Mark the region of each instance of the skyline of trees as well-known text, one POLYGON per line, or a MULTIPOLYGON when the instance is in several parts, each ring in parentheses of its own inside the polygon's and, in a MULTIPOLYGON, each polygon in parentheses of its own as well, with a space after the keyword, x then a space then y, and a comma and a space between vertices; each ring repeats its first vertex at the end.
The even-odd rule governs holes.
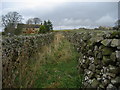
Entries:
POLYGON ((4 27, 4 31, 7 35, 9 33, 13 34, 16 26, 17 26, 18 23, 21 23, 23 18, 22 19, 22 15, 21 15, 17 12, 9 12, 5 15, 2 15, 2 26, 4 27))
POLYGON ((42 21, 40 18, 36 17, 32 18, 29 18, 26 22, 26 24, 40 24, 42 21))
MULTIPOLYGON (((9 12, 5 15, 2 15, 2 26, 4 27, 4 31, 3 31, 5 35, 9 35, 7 34, 13 35, 17 32, 18 33, 17 25, 21 23, 25 24, 25 23, 22 22, 23 18, 22 15, 21 15, 17 12, 9 12)), ((26 24, 33 24, 38 24, 42 25, 42 20, 40 18, 36 17, 32 18, 29 18, 26 22, 26 24)), ((52 23, 49 19, 48 21, 44 21, 43 24, 42 28, 47 30, 44 31, 46 32, 52 31, 53 28, 52 23)))
MULTIPOLYGON (((13 11, 15 12, 9 12, 5 15, 2 15, 2 19, 1 17, 2 21, 2 26, 4 27, 4 31, 6 34, 11 33, 11 34, 15 32, 14 31, 18 23, 24 23, 22 22, 23 18, 22 15, 21 15, 17 12, 13 11)), ((53 30, 53 26, 51 21, 50 20, 46 21, 42 21, 39 17, 32 17, 34 18, 29 18, 26 22, 26 24, 39 24, 44 25, 45 28, 47 32, 52 31, 53 30)), ((115 23, 114 27, 112 28, 115 30, 119 30, 120 28, 120 20, 117 20, 115 23)))
POLYGON ((53 26, 51 21, 49 19, 48 21, 44 21, 42 25, 41 25, 39 29, 39 33, 44 33, 48 32, 53 31, 53 26))

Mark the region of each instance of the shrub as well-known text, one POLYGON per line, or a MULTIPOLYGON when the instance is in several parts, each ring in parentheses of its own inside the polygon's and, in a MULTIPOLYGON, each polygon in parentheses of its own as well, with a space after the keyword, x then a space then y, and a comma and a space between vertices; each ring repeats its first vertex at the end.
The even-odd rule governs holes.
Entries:
POLYGON ((39 32, 37 33, 46 33, 47 32, 45 26, 43 25, 41 25, 39 29, 39 32))

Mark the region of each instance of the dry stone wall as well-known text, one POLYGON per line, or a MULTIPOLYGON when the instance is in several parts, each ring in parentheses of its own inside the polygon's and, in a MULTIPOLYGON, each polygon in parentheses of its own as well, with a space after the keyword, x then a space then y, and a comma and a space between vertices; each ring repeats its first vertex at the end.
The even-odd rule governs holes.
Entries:
MULTIPOLYGON (((86 31, 84 32, 68 32, 64 33, 67 39, 72 43, 79 53, 78 67, 77 65, 77 67, 79 71, 79 73, 84 75, 84 80, 83 82, 84 88, 111 88, 118 89, 120 85, 120 32, 107 32, 101 31, 103 32, 96 32, 86 31)), ((21 83, 19 81, 21 77, 19 76, 23 71, 26 68, 22 68, 21 70, 22 65, 26 65, 28 63, 24 63, 31 57, 40 50, 41 50, 42 46, 47 45, 49 45, 54 39, 54 33, 50 33, 50 34, 41 35, 27 36, 21 36, 7 37, 3 37, 2 44, 2 66, 3 64, 2 73, 2 86, 8 88, 12 87, 17 88, 21 86, 19 86, 21 83), (17 82, 14 80, 18 79, 18 81, 17 82)))
POLYGON ((53 41, 54 37, 54 33, 50 33, 48 34, 41 35, 27 36, 21 36, 7 37, 3 37, 2 42, 2 66, 3 64, 2 73, 2 84, 3 88, 17 88, 19 87, 20 89, 20 79, 21 77, 19 76, 21 72, 22 73, 25 69, 26 68, 21 69, 22 65, 26 65, 28 63, 24 63, 30 59, 30 57, 31 57, 40 50, 41 50, 42 46, 48 45, 53 41), (14 80, 19 79, 16 81, 14 80))
POLYGON ((120 88, 120 32, 115 31, 113 32, 91 32, 85 31, 87 32, 69 33, 71 32, 65 33, 65 35, 69 41, 73 43, 74 47, 76 48, 79 53, 78 67, 79 73, 84 75, 84 80, 83 82, 84 88, 112 88, 116 89, 120 88))

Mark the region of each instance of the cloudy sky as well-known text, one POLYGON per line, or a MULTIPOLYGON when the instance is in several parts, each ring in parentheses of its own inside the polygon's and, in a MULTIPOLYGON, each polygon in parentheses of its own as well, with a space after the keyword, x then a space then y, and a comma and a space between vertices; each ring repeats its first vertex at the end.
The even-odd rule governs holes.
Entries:
POLYGON ((52 21, 54 26, 54 29, 70 29, 82 27, 92 28, 100 26, 114 26, 115 21, 118 19, 118 0, 107 0, 103 2, 102 0, 92 0, 88 2, 88 0, 85 0, 83 3, 82 0, 18 0, 20 1, 14 0, 2 0, 1 4, 0 5, 2 6, 0 11, 3 15, 8 13, 10 11, 16 11, 23 16, 24 20, 23 19, 24 24, 28 18, 37 17, 38 17, 42 20, 48 20, 48 19, 52 21))

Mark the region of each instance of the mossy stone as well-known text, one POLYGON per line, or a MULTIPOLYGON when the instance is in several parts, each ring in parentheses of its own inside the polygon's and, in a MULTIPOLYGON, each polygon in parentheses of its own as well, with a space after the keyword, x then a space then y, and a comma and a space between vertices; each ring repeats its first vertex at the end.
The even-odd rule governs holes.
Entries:
POLYGON ((93 82, 91 84, 92 88, 97 88, 99 84, 99 83, 100 82, 95 79, 93 79, 93 82))
POLYGON ((101 42, 104 46, 110 46, 112 39, 106 39, 101 42))
POLYGON ((110 55, 113 51, 111 48, 105 47, 102 49, 102 54, 105 55, 110 55))
POLYGON ((113 47, 117 47, 120 46, 120 45, 119 41, 120 43, 120 39, 113 39, 111 43, 112 48, 113 47))
POLYGON ((112 54, 111 52, 110 58, 111 60, 116 61, 116 53, 114 51, 112 54))
POLYGON ((97 59, 102 59, 102 57, 103 57, 101 52, 100 51, 97 55, 97 59))
POLYGON ((116 38, 120 37, 120 32, 115 32, 117 31, 111 33, 111 38, 116 38))
POLYGON ((109 65, 110 64, 112 60, 107 56, 103 56, 103 60, 102 61, 104 65, 109 65))

